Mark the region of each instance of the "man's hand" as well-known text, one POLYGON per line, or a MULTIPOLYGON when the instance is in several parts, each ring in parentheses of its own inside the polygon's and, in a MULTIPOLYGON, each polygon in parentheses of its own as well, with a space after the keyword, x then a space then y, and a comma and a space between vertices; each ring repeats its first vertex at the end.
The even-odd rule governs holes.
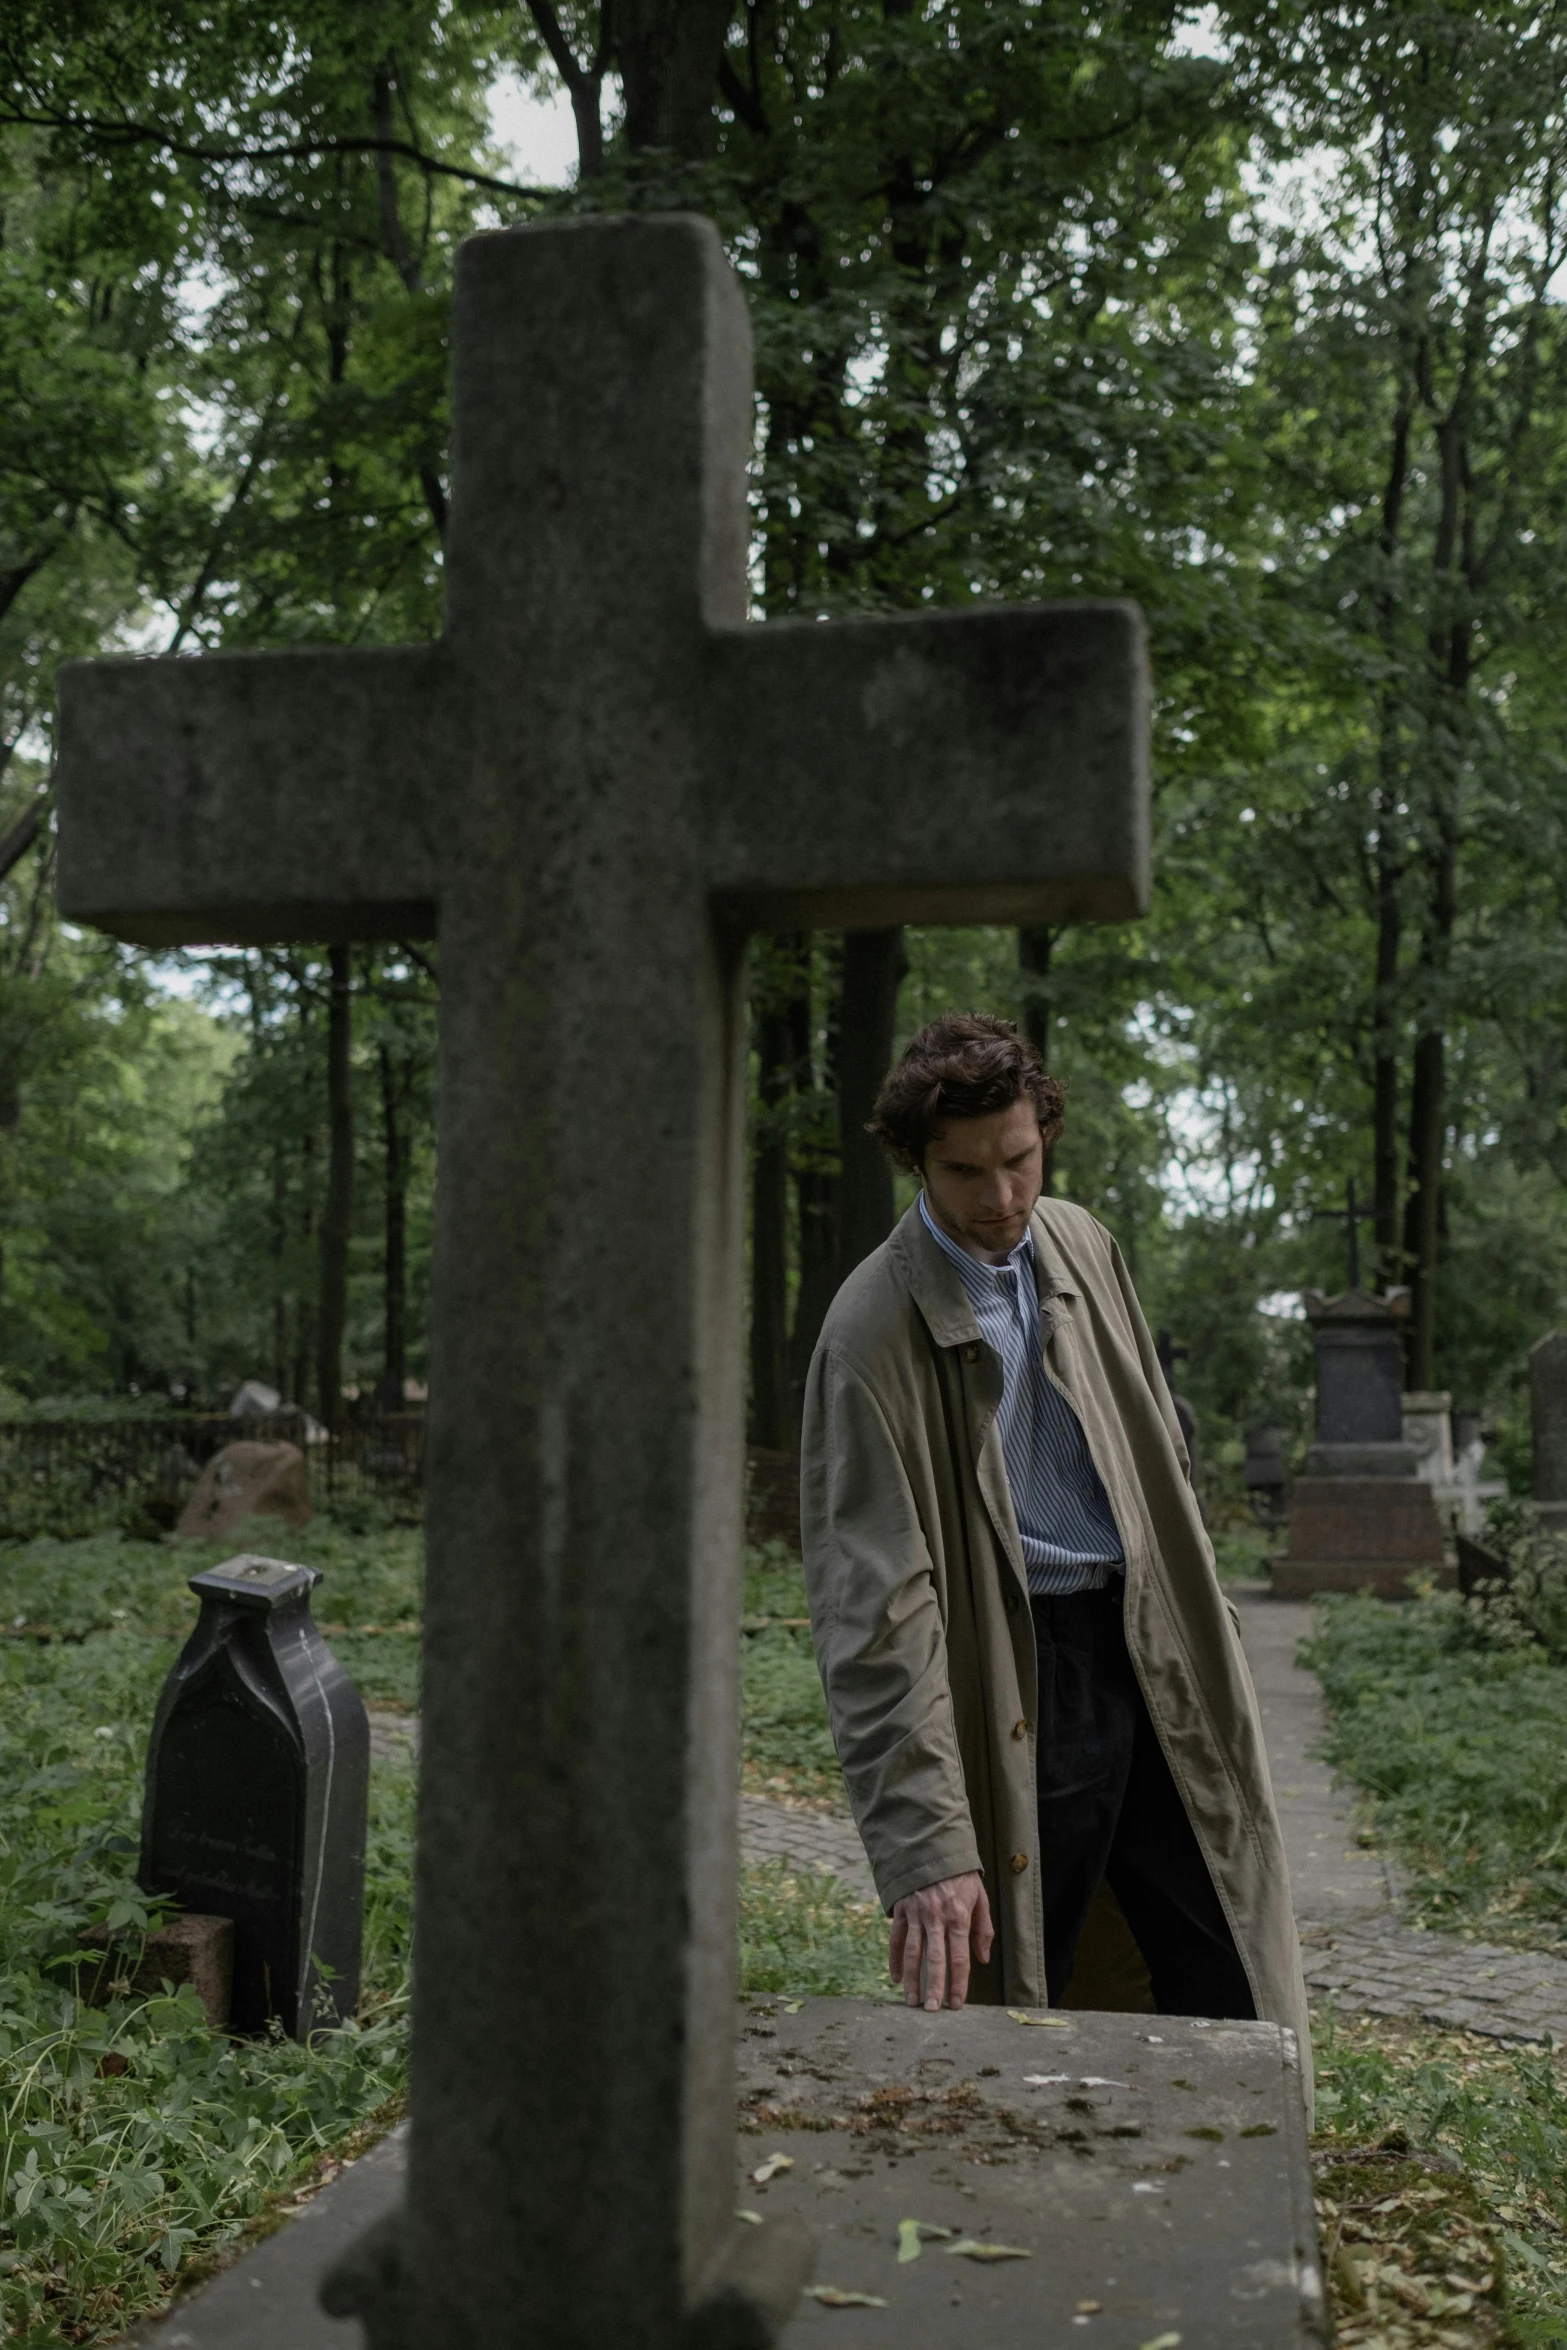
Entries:
POLYGON ((898 1900, 892 1913, 889 1970, 892 1980, 903 1982, 906 2005, 921 2005, 921 1975, 923 1962, 925 2010, 935 2012, 945 2005, 958 2010, 965 2004, 970 1974, 970 1950, 981 1964, 989 1959, 995 1937, 982 1876, 974 1871, 927 1886, 898 1900))

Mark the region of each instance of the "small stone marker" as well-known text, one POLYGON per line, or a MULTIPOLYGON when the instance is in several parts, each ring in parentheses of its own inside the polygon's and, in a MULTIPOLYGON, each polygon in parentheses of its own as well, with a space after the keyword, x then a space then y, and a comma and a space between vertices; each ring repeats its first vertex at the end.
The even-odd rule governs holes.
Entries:
POLYGON ((1443 1535, 1431 1485, 1417 1474, 1419 1453, 1405 1438, 1399 1315, 1389 1302, 1352 1290, 1330 1299, 1307 1297, 1307 1312, 1314 1325, 1317 1369, 1316 1437, 1291 1491, 1289 1554, 1273 1564, 1275 1593, 1292 1599, 1323 1591, 1368 1591, 1385 1598, 1407 1598, 1412 1574, 1446 1580, 1443 1535))
POLYGON ((772 2327, 800 2281, 766 2234, 734 2222, 732 2182, 745 1060, 744 937, 752 928, 1129 919, 1147 903, 1147 676, 1139 614, 1113 602, 748 627, 746 467, 754 436, 748 317, 714 229, 693 217, 585 220, 473 237, 460 253, 453 315, 454 429, 445 634, 439 644, 80 664, 61 680, 60 891, 65 914, 148 944, 442 936, 441 1075, 427 1479, 428 1561, 407 2224, 361 2272, 373 2342, 432 2345, 537 2340, 658 2350, 772 2327))
POLYGON ((90 1929, 82 1938, 84 1947, 105 1953, 95 1964, 80 1969, 77 1991, 89 2004, 104 2005, 124 1992, 141 1998, 157 1994, 165 1983, 177 1988, 188 1982, 202 2003, 214 2030, 227 2030, 231 2017, 234 1938, 233 1918, 185 1912, 163 1923, 143 1939, 132 1940, 105 1927, 90 1929))
POLYGON ((221 1540, 251 1515, 275 1516, 297 1531, 313 1516, 303 1452, 290 1442, 239 1441, 226 1445, 208 1461, 177 1522, 176 1533, 186 1539, 221 1540))
POLYGON ((1541 1519, 1549 1529, 1567 1531, 1567 1333, 1553 1332, 1534 1345, 1529 1358, 1533 1461, 1533 1496, 1541 1519))
POLYGON ((274 2017, 296 2039, 352 2013, 358 2000, 370 1735, 363 1703, 313 1623, 309 1605, 316 1569, 243 1555, 190 1580, 202 1603, 201 1616, 162 1691, 149 1743, 140 1878, 145 1891, 171 1894, 185 1910, 234 1920, 231 2029, 257 2033, 274 2017))

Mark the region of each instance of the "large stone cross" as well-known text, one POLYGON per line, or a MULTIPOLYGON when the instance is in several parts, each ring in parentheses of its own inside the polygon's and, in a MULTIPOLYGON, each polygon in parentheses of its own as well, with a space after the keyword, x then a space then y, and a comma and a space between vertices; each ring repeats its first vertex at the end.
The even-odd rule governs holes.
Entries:
POLYGON ((746 465, 754 436, 744 298, 707 223, 671 216, 479 235, 461 251, 454 314, 455 427, 445 635, 437 645, 85 663, 61 682, 60 891, 63 913, 145 945, 440 935, 442 991, 410 2190, 396 2331, 428 2350, 529 2343, 666 2350, 712 2302, 732 2247, 733 1989, 736 1862, 736 1663, 741 1485, 745 934, 756 927, 1123 918, 1143 908, 1146 866, 1146 659, 1136 610, 1109 602, 816 624, 747 625, 746 465))

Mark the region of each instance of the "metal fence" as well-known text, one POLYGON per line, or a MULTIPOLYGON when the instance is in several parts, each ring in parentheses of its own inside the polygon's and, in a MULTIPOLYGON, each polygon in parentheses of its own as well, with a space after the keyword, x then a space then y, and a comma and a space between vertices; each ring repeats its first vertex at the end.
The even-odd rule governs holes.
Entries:
POLYGON ((0 1421, 0 1539, 85 1533, 118 1523, 171 1528, 207 1462, 225 1445, 240 1440, 295 1443, 305 1454, 310 1484, 318 1499, 334 1500, 356 1491, 417 1510, 421 1493, 424 1433, 423 1412, 355 1414, 330 1436, 297 1410, 241 1419, 221 1413, 99 1420, 0 1421))

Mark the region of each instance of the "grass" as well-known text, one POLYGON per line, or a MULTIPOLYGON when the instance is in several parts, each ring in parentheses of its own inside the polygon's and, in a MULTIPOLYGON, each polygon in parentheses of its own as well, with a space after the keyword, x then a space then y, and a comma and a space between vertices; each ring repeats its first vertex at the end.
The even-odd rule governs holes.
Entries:
POLYGON ((747 1792, 848 1812, 848 1800, 829 1729, 825 1703, 808 1625, 803 1574, 799 1560, 779 1543, 746 1553, 741 1671, 742 1707, 742 1782, 747 1792))
POLYGON ((1567 2222, 1562 2183, 1567 2174, 1567 2069, 1551 2049, 1501 2049, 1490 2041, 1417 2023, 1339 2016, 1330 2009, 1313 2019, 1318 2077, 1318 2130, 1313 2142, 1323 2246, 1339 2350, 1426 2350, 1426 2346, 1501 2344, 1534 2350, 1567 2342, 1567 2222))
MULTIPOLYGON (((160 1686, 198 1611, 187 1577, 246 1547, 320 1567, 314 1613, 369 1703, 408 1710, 417 1703, 420 1539, 416 1528, 359 1520, 322 1517, 297 1535, 258 1520, 221 1545, 171 1544, 108 1534, 0 1545, 0 2338, 13 2350, 109 2342, 270 2219, 324 2168, 397 2116, 405 2079, 413 1772, 407 1755, 372 1765, 363 1998, 356 2022, 302 2046, 214 2037, 191 1992, 89 2008, 74 1997, 70 1957, 84 1928, 106 1922, 133 1933, 150 1913, 134 1882, 146 1733, 160 1686)), ((744 1640, 747 1783, 773 1779, 809 1801, 843 1803, 808 1636, 772 1618, 805 1614, 797 1561, 753 1553, 746 1597, 748 1616, 771 1619, 744 1640)), ((876 1905, 854 1901, 835 1883, 774 1866, 741 1872, 741 1983, 748 1992, 874 1992, 883 1988, 885 1928, 876 1905)))
POLYGON ((263 1524, 225 1545, 169 1547, 104 1535, 76 1542, 37 1540, 0 1549, 0 1737, 0 2336, 15 2350, 110 2340, 166 2300, 174 2279, 263 2217, 345 2139, 396 2113, 404 2080, 413 1786, 407 1761, 376 1762, 372 1772, 363 2000, 356 2022, 300 2047, 286 2040, 231 2041, 214 2035, 190 1991, 90 2008, 74 1997, 69 1959, 83 1928, 102 1922, 134 1932, 149 1916, 134 1880, 146 1730, 160 1685, 197 1611, 185 1578, 248 1542, 324 1568, 317 1616, 362 1628, 337 1644, 374 1698, 407 1702, 416 1640, 363 1628, 417 1619, 417 1537, 393 1530, 364 1539, 322 1520, 299 1536, 263 1524))
MULTIPOLYGON (((145 1730, 161 1679, 195 1615, 184 1579, 221 1552, 104 1537, 0 1547, 0 1745, 0 2337, 14 2350, 107 2342, 281 2210, 340 2153, 363 2143, 399 2111, 404 2077, 413 1779, 407 1759, 374 1765, 367 1893, 366 1997, 356 2025, 302 2047, 214 2038, 188 1993, 91 2010, 74 2000, 65 1957, 84 1924, 145 1914, 132 1880, 145 1730)), ((1327 2013, 1316 2019, 1320 2101, 1315 2158, 1341 2350, 1436 2350, 1434 2346, 1567 2343, 1567 2085, 1552 2052, 1502 2050, 1459 2033, 1327 2013)), ((1313 1653, 1332 1702, 1335 1759, 1370 1789, 1432 1921, 1555 1940, 1562 1911, 1552 1880, 1567 1772, 1562 1673, 1522 1647, 1488 1648, 1443 1600, 1393 1610, 1353 1600, 1323 1610, 1313 1653)), ((845 1808, 807 1630, 799 1563, 777 1547, 748 1556, 742 1665, 745 1785, 818 1808, 845 1808)), ((241 1539, 324 1568, 315 1613, 372 1702, 411 1707, 417 1688, 418 1535, 392 1525, 368 1534, 325 1520, 297 1536, 251 1527, 241 1539)), ((885 1920, 835 1882, 774 1864, 741 1872, 740 1975, 750 1994, 887 1996, 885 1920)))
MULTIPOLYGON (((1320 1674, 1328 1704, 1327 1757, 1365 1792, 1372 1825, 1404 1865, 1412 1920, 1435 1930, 1567 1953, 1567 1671, 1508 1614, 1435 1594, 1394 1607, 1363 1597, 1320 1601, 1304 1658, 1320 1674)), ((1439 2252, 1442 2232, 1490 2245, 1508 2309, 1492 2320, 1481 2295, 1457 2339, 1525 2344, 1567 2344, 1567 2071, 1554 2048, 1502 2050, 1487 2041, 1418 2024, 1328 2017, 1319 2035, 1321 2151, 1339 2163, 1347 2186, 1330 2205, 1330 2232, 1345 2220, 1334 2286, 1340 2297, 1344 2342, 1440 2339, 1442 2293, 1440 2275, 1404 2283, 1360 2236, 1392 2193, 1392 2209, 1439 2252), (1458 2165, 1457 2175, 1437 2170, 1377 2197, 1377 2146, 1391 2131, 1411 2149, 1458 2165), (1415 2305, 1423 2291, 1433 2310, 1425 2320, 1415 2305), (1407 2203, 1418 2183, 1424 2204, 1407 2203)), ((1484 2267, 1465 2256, 1455 2274, 1484 2267)))
POLYGON ((1418 1922, 1439 1930, 1567 1952, 1567 1669, 1454 1595, 1439 1595, 1393 1607, 1362 1597, 1321 1602, 1304 1656, 1321 1677, 1329 1708, 1328 1758, 1369 1796, 1376 1831, 1387 1839, 1408 1871, 1410 1907, 1418 1922))

